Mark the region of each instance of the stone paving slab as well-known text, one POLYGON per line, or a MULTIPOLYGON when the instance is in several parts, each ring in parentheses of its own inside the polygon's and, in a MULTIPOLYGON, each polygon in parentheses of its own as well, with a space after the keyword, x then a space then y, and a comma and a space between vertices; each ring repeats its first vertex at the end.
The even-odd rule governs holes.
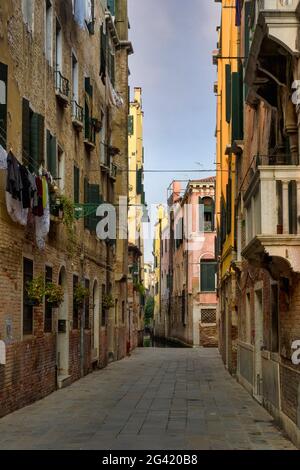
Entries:
POLYGON ((172 349, 146 348, 136 350, 131 357, 109 365, 106 369, 96 372, 34 404, 5 417, 0 420, 0 449, 62 449, 163 450, 193 450, 250 449, 288 450, 296 449, 275 425, 273 419, 225 370, 218 352, 212 349, 172 349))

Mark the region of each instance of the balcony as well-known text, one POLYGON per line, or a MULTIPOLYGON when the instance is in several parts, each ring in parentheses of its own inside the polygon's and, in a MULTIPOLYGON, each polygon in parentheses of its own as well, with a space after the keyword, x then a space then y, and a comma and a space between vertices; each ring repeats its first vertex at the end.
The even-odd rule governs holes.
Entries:
POLYGON ((60 71, 56 71, 55 74, 55 81, 56 95, 58 100, 65 106, 68 104, 69 100, 69 90, 70 92, 69 80, 62 75, 60 71))
MULTIPOLYGON (((284 50, 293 56, 299 54, 298 41, 298 33, 300 13, 300 0, 257 0, 253 3, 253 7, 250 18, 250 47, 249 54, 245 51, 248 58, 246 68, 245 80, 250 88, 250 102, 254 102, 254 97, 253 92, 264 98, 267 98, 259 92, 261 88, 267 88, 270 81, 275 81, 284 82, 286 78, 282 75, 285 69, 288 54, 284 54, 284 50)), ((265 95, 272 95, 271 91, 265 95)))
POLYGON ((300 273, 300 259, 299 255, 300 239, 300 167, 296 165, 259 165, 244 196, 246 231, 246 239, 245 246, 241 255, 254 265, 268 269, 274 277, 288 273, 291 269, 295 272, 300 273))
POLYGON ((84 113, 83 107, 79 106, 77 102, 74 100, 73 99, 71 103, 72 105, 72 122, 75 128, 79 130, 83 129, 84 113))

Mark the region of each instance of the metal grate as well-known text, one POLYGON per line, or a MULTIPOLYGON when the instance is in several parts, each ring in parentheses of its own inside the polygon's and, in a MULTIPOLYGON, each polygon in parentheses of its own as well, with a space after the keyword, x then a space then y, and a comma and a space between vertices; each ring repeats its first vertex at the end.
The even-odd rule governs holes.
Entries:
POLYGON ((206 324, 211 324, 216 323, 216 309, 202 309, 201 312, 201 323, 206 324))

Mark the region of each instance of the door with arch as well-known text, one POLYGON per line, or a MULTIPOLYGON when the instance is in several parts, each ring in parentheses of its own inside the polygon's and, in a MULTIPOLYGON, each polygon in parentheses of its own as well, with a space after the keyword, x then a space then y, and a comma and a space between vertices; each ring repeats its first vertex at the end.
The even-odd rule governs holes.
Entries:
POLYGON ((99 358, 99 346, 100 324, 100 294, 99 285, 97 281, 94 282, 93 291, 93 312, 92 333, 91 337, 92 345, 92 360, 96 362, 99 358))
POLYGON ((63 287, 64 293, 64 300, 60 306, 58 312, 57 339, 57 369, 58 381, 60 384, 62 378, 66 378, 69 374, 69 332, 68 309, 68 303, 67 280, 67 276, 66 271, 64 267, 62 267, 59 274, 59 285, 63 287))

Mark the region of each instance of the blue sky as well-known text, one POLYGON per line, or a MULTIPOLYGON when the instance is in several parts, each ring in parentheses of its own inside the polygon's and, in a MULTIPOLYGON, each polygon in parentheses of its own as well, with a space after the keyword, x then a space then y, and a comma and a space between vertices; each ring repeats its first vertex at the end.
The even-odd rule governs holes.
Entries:
MULTIPOLYGON (((217 36, 216 27, 219 23, 219 5, 212 0, 129 0, 130 37, 135 53, 130 59, 130 87, 139 86, 143 88, 145 167, 145 169, 206 169, 215 168, 215 137, 216 101, 213 91, 213 84, 216 79, 216 68, 212 65, 211 52, 216 46, 217 36)), ((145 173, 146 200, 149 205, 166 202, 167 188, 173 179, 189 179, 210 176, 206 173, 145 173)), ((145 260, 152 260, 150 242, 146 243, 145 260)))

